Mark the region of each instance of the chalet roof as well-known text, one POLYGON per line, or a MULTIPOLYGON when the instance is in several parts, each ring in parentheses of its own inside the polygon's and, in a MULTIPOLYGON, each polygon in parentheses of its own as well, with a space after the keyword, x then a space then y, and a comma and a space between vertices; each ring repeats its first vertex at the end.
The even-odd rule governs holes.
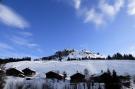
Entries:
POLYGON ((25 71, 32 72, 36 72, 28 68, 26 68, 21 71, 23 72, 27 72, 25 71))
POLYGON ((50 71, 45 74, 55 73, 56 75, 56 72, 50 71))
POLYGON ((4 70, 0 70, 0 74, 6 72, 4 70))
POLYGON ((15 68, 10 68, 5 71, 14 71, 20 73, 23 73, 15 68))
POLYGON ((17 76, 22 75, 23 75, 23 73, 15 68, 10 68, 6 70, 6 74, 9 75, 17 76))
POLYGON ((63 79, 63 75, 57 73, 52 71, 50 71, 46 73, 46 78, 55 78, 60 80, 63 79))
POLYGON ((49 74, 51 74, 63 76, 64 75, 51 71, 50 71, 46 73, 46 75, 49 74))
POLYGON ((76 77, 83 77, 84 78, 86 76, 80 73, 75 73, 77 74, 72 74, 74 75, 70 76, 71 78, 76 77))

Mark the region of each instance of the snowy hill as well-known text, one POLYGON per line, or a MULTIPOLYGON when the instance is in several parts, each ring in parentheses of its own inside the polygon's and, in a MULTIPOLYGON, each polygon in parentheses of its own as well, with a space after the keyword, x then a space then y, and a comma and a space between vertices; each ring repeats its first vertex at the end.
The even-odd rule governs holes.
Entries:
POLYGON ((65 60, 72 59, 70 60, 74 59, 72 60, 85 59, 104 59, 105 57, 105 56, 98 54, 100 53, 96 53, 86 50, 80 50, 82 51, 71 49, 64 49, 66 50, 59 51, 58 50, 55 54, 48 57, 44 57, 40 59, 47 60, 57 60, 62 59, 60 60, 65 60))
POLYGON ((25 61, 19 62, 7 63, 5 67, 7 68, 5 69, 12 68, 17 68, 18 70, 22 70, 22 69, 30 67, 28 68, 35 70, 37 72, 37 76, 47 72, 50 71, 60 71, 58 72, 63 73, 65 70, 69 76, 77 72, 77 71, 83 73, 84 71, 84 69, 88 69, 91 75, 92 74, 97 74, 101 73, 101 70, 106 71, 107 69, 114 70, 112 69, 116 70, 117 73, 122 75, 125 74, 135 75, 135 71, 134 67, 135 65, 135 61, 131 60, 122 60, 124 61, 120 60, 119 61, 117 60, 89 60, 85 61, 61 61, 63 62, 57 61, 25 61))
POLYGON ((90 58, 88 59, 93 58, 105 58, 105 57, 99 54, 93 53, 89 51, 85 50, 81 50, 83 51, 77 51, 73 52, 66 57, 73 58, 78 58, 76 59, 81 58, 90 58))

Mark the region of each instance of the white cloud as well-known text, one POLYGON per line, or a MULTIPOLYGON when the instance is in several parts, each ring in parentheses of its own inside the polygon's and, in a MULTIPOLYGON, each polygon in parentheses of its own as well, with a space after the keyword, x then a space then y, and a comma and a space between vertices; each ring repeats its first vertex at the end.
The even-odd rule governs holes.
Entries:
POLYGON ((84 19, 85 19, 84 22, 87 23, 92 22, 97 25, 100 25, 104 23, 103 16, 103 15, 95 11, 95 9, 92 9, 87 11, 83 14, 85 14, 84 19))
POLYGON ((96 6, 94 7, 88 7, 88 5, 83 5, 81 0, 74 0, 75 4, 74 2, 74 6, 77 12, 78 13, 80 14, 81 12, 81 17, 83 18, 85 23, 94 23, 96 26, 105 24, 107 22, 116 16, 121 9, 124 5, 124 0, 115 0, 114 3, 115 4, 108 4, 110 3, 106 1, 108 0, 100 0, 96 6))
POLYGON ((108 15, 106 16, 111 16, 111 17, 116 15, 124 5, 124 0, 116 0, 116 2, 112 5, 107 2, 108 1, 102 0, 99 5, 100 10, 101 8, 102 13, 108 15))
POLYGON ((135 15, 135 0, 129 0, 128 3, 128 11, 127 11, 129 15, 135 15))
POLYGON ((26 21, 14 11, 10 8, 2 4, 0 4, 0 21, 7 25, 15 27, 22 29, 23 29, 29 26, 28 22, 26 21))
POLYGON ((90 8, 86 6, 83 6, 83 8, 79 8, 81 9, 77 11, 81 12, 82 9, 86 9, 82 14, 83 19, 84 17, 84 22, 87 23, 93 23, 97 26, 103 25, 104 24, 109 21, 116 16, 123 6, 124 4, 124 0, 117 0, 113 3, 115 4, 110 4, 106 1, 108 0, 101 0, 97 5, 97 6, 90 8))
MULTIPOLYGON (((107 0, 95 0, 97 1, 96 5, 95 2, 91 2, 90 0, 74 0, 68 1, 70 0, 65 0, 63 1, 70 3, 68 4, 72 3, 73 6, 76 11, 76 12, 78 15, 79 16, 84 20, 84 23, 92 23, 96 25, 96 26, 100 26, 105 24, 111 22, 126 4, 125 3, 126 0, 111 0, 113 1, 107 0)), ((135 4, 132 4, 134 5, 130 5, 133 7, 135 7, 135 4)), ((133 12, 135 12, 135 9, 132 9, 133 12)), ((132 2, 134 1, 135 3, 135 0, 131 0, 132 2)), ((64 0, 59 0, 62 1, 64 0)))
POLYGON ((80 9, 81 5, 81 0, 73 0, 75 9, 77 10, 80 9))

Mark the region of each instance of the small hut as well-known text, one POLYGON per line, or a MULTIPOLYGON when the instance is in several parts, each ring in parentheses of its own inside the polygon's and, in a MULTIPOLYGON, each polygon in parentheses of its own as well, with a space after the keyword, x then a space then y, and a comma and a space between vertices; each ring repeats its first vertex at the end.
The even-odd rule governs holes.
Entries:
POLYGON ((85 80, 85 75, 84 75, 80 73, 77 73, 69 77, 72 79, 70 81, 73 83, 77 83, 86 81, 85 80))
POLYGON ((21 71, 25 74, 24 75, 28 76, 32 76, 35 75, 36 72, 28 68, 26 68, 21 71))
POLYGON ((11 76, 24 77, 22 72, 18 70, 15 68, 10 68, 6 70, 6 75, 11 76))
POLYGON ((62 80, 63 79, 63 75, 56 73, 52 71, 46 73, 46 78, 51 79, 55 79, 62 80))

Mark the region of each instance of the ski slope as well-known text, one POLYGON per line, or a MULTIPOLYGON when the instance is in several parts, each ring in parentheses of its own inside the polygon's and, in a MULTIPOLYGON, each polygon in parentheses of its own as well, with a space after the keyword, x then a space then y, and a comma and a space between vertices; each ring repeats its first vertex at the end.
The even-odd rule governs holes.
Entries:
POLYGON ((61 61, 63 62, 57 61, 24 61, 18 62, 8 63, 5 65, 6 69, 11 68, 15 68, 21 71, 21 70, 25 68, 29 68, 36 71, 37 75, 39 74, 43 74, 49 71, 60 71, 58 72, 63 73, 65 71, 68 75, 69 76, 77 72, 77 71, 83 73, 84 71, 84 69, 88 69, 90 74, 97 74, 101 73, 101 70, 106 71, 107 69, 114 70, 112 69, 116 70, 116 72, 120 75, 130 74, 131 75, 135 75, 135 68, 134 70, 135 65, 135 61, 131 60, 88 60, 86 61, 61 61))

